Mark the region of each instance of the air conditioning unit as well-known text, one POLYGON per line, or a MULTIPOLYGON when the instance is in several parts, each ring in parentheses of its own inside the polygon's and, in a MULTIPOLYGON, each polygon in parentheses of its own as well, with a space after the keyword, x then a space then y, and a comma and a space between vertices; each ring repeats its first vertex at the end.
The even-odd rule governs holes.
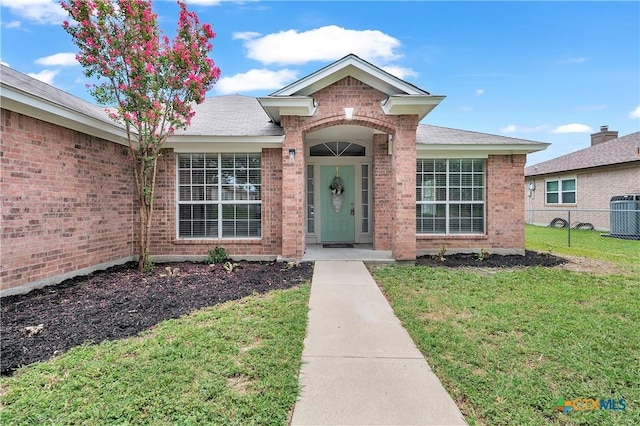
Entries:
POLYGON ((620 195, 612 197, 610 201, 610 237, 638 240, 640 240, 640 194, 633 194, 631 195, 620 195))

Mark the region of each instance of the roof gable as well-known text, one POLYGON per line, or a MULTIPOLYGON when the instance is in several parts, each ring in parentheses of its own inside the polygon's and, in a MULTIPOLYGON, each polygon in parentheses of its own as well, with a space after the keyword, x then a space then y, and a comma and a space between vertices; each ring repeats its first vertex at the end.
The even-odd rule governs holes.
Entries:
POLYGON ((351 76, 368 85, 388 95, 429 95, 429 93, 407 82, 396 77, 353 54, 350 54, 327 66, 271 94, 270 96, 308 96, 346 77, 351 76))
POLYGON ((540 175, 605 166, 614 165, 632 162, 640 162, 640 132, 636 132, 625 136, 607 141, 563 156, 530 166, 525 169, 525 176, 531 176, 540 175))

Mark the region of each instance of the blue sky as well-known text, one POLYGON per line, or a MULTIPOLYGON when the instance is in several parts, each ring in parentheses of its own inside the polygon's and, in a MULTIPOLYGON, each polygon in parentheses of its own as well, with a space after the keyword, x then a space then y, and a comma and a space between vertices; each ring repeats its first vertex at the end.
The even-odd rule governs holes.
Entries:
MULTIPOLYGON (((429 92, 448 96, 423 122, 430 124, 553 143, 546 151, 529 155, 529 165, 587 147, 592 133, 604 124, 624 135, 640 130, 640 2, 519 2, 395 1, 319 2, 188 0, 189 8, 197 12, 201 20, 212 24, 216 33, 212 58, 222 70, 222 78, 208 96, 236 93, 252 96, 266 95, 350 53, 354 53, 429 92)), ((74 62, 75 47, 59 23, 66 17, 55 0, 1 0, 1 62, 90 101, 81 67, 74 62)), ((156 1, 154 5, 165 33, 173 35, 177 17, 175 1, 156 1)))

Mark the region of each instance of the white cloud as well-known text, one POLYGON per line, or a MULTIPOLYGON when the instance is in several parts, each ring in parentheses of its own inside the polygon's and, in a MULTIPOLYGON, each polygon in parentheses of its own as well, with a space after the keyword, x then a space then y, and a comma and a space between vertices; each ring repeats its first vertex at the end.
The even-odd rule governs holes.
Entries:
POLYGON ((35 60, 35 63, 45 66, 73 66, 78 65, 75 53, 64 52, 62 53, 58 53, 48 56, 39 58, 35 60))
POLYGON ((569 124, 563 125, 558 126, 551 131, 551 133, 561 134, 572 133, 588 133, 592 132, 592 128, 586 125, 578 123, 573 123, 569 124))
POLYGON ((2 7, 8 7, 12 13, 28 20, 41 24, 60 24, 64 20, 68 18, 68 13, 60 6, 56 0, 2 0, 2 7))
POLYGON ((513 133, 517 131, 518 128, 519 127, 513 124, 510 124, 500 129, 501 132, 504 133, 513 133))
POLYGON ((514 124, 510 124, 506 126, 499 129, 503 133, 530 133, 541 132, 547 130, 549 126, 545 125, 541 125, 532 127, 519 126, 514 124))
POLYGON ((585 57, 572 57, 574 58, 569 58, 561 60, 556 61, 561 64, 572 63, 583 63, 587 61, 589 59, 585 57))
POLYGON ((382 67, 383 70, 401 79, 404 79, 410 77, 417 77, 418 73, 414 70, 410 68, 406 68, 394 65, 390 65, 382 67))
POLYGON ((458 111, 465 112, 469 112, 473 111, 473 108, 469 106, 460 106, 459 108, 458 106, 458 111))
POLYGON ((8 22, 2 22, 2 26, 5 28, 9 29, 18 28, 22 25, 21 21, 15 20, 8 22))
POLYGON ((475 93, 476 96, 480 96, 484 94, 485 92, 485 90, 483 89, 476 89, 474 93, 475 93))
POLYGON ((10 67, 9 63, 8 63, 4 61, 0 60, 0 64, 1 64, 7 67, 10 67))
POLYGON ((394 51, 400 47, 400 41, 377 30, 352 30, 333 25, 301 32, 290 30, 260 36, 256 35, 252 36, 249 32, 237 33, 235 37, 245 40, 244 45, 248 51, 247 56, 264 64, 295 65, 303 64, 313 61, 332 61, 353 53, 368 61, 380 63, 388 63, 397 59, 402 56, 394 51))
POLYGON ((209 6, 218 5, 220 4, 220 0, 185 0, 185 3, 189 5, 194 5, 209 6))
POLYGON ((257 32, 248 31, 246 32, 234 32, 232 35, 232 39, 237 40, 235 39, 244 40, 248 40, 256 38, 261 36, 261 33, 257 32))
POLYGON ((629 118, 634 119, 640 119, 640 105, 637 107, 629 113, 629 118))
POLYGON ((28 73, 29 76, 45 83, 52 85, 54 84, 53 81, 55 77, 55 76, 59 74, 60 70, 50 70, 46 69, 38 73, 28 73))
POLYGON ((598 111, 603 110, 608 106, 605 104, 602 104, 598 105, 588 105, 580 106, 573 108, 574 110, 579 111, 598 111))
POLYGON ((297 78, 297 73, 291 70, 285 69, 277 71, 273 71, 265 69, 252 69, 245 73, 241 73, 228 77, 224 77, 220 78, 214 87, 219 94, 228 94, 244 92, 256 90, 264 90, 279 89, 293 81, 297 78))

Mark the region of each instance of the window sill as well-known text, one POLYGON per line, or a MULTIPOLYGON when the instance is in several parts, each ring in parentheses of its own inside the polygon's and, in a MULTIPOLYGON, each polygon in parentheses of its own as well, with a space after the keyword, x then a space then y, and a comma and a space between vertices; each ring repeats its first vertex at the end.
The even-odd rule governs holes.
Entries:
POLYGON ((244 238, 222 239, 218 238, 202 239, 176 239, 174 242, 175 245, 210 245, 215 244, 223 246, 224 245, 238 244, 253 245, 258 245, 262 244, 262 238, 255 238, 244 238))
POLYGON ((489 237, 485 234, 424 234, 417 234, 416 236, 417 240, 430 240, 435 239, 442 240, 440 239, 449 240, 485 240, 489 237))

